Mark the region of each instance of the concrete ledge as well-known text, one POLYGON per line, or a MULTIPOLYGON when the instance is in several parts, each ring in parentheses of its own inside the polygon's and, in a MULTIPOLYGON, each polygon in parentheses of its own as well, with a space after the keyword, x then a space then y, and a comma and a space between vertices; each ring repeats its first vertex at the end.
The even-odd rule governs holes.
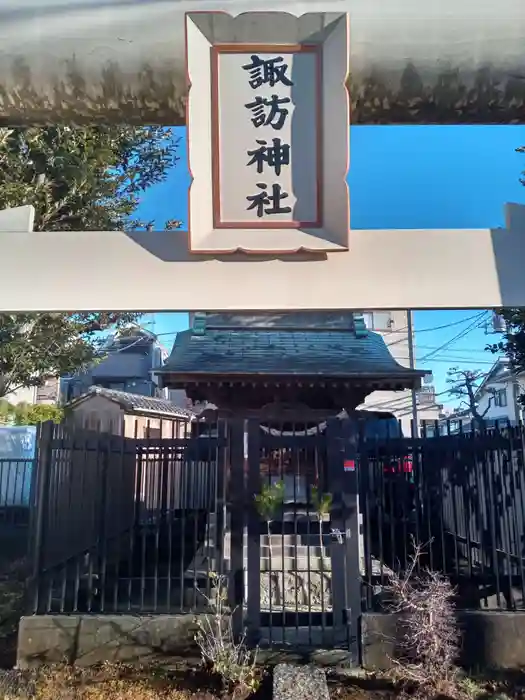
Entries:
MULTIPOLYGON (((136 616, 128 615, 44 615, 22 617, 19 627, 17 658, 17 666, 23 669, 33 668, 41 665, 66 662, 88 667, 105 661, 126 663, 155 664, 171 664, 177 658, 199 662, 200 653, 194 641, 199 615, 183 615, 136 616)), ((285 648, 266 647, 264 638, 258 656, 259 662, 267 667, 282 663, 312 663, 318 666, 339 667, 350 664, 351 655, 343 649, 329 648, 331 639, 319 640, 319 647, 305 646, 300 637, 294 644, 292 628, 286 638, 285 648)), ((274 645, 277 640, 274 635, 274 645)))
MULTIPOLYGON (((17 664, 22 670, 44 664, 66 662, 86 666, 94 665, 105 661, 148 664, 173 662, 174 658, 196 660, 200 657, 193 638, 197 630, 196 615, 180 615, 137 616, 127 615, 55 615, 22 617, 19 629, 17 664)), ((458 622, 463 632, 463 645, 461 662, 464 667, 482 667, 490 669, 523 669, 525 665, 525 612, 466 611, 458 614, 458 622)), ((388 669, 396 652, 396 641, 399 637, 399 617, 394 615, 366 613, 361 618, 363 667, 371 669, 388 669)), ((295 649, 293 643, 285 653, 269 649, 261 652, 260 661, 266 664, 293 662, 296 656, 324 666, 347 664, 351 659, 345 651, 314 649, 295 649)))
MULTIPOLYGON (((460 663, 466 668, 508 669, 519 670, 525 668, 525 612, 473 611, 462 611, 458 616, 458 623, 463 633, 463 642, 460 663)), ((385 670, 391 666, 391 659, 396 654, 396 641, 399 637, 399 616, 391 614, 367 613, 362 616, 362 636, 363 642, 362 663, 365 668, 385 670)))
POLYGON ((194 638, 197 628, 195 615, 159 615, 155 616, 109 615, 47 615, 24 617, 20 620, 17 655, 17 666, 23 670, 45 664, 66 662, 88 667, 106 661, 114 662, 147 664, 159 662, 169 657, 198 657, 194 638))

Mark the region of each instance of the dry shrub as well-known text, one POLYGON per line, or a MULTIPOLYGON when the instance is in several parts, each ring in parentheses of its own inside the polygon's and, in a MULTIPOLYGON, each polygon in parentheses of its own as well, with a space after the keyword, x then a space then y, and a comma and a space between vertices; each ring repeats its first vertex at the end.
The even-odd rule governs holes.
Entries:
POLYGON ((246 696, 258 689, 260 682, 256 667, 256 653, 252 654, 246 647, 245 634, 241 635, 240 639, 236 639, 232 627, 232 615, 227 603, 227 577, 211 573, 210 575, 215 586, 215 594, 213 598, 202 594, 213 611, 211 614, 200 617, 197 621, 198 629, 195 640, 200 649, 203 662, 210 667, 212 671, 222 679, 225 688, 233 689, 235 696, 246 696))
POLYGON ((391 600, 388 611, 399 615, 402 633, 397 642, 397 658, 392 660, 394 665, 393 672, 398 680, 407 681, 416 687, 418 693, 426 697, 445 695, 452 697, 460 697, 464 695, 459 679, 459 671, 456 663, 460 646, 460 636, 456 619, 454 602, 455 590, 447 578, 439 573, 425 569, 418 571, 419 563, 424 547, 413 542, 413 553, 410 559, 410 563, 403 575, 393 574, 385 591, 391 600))

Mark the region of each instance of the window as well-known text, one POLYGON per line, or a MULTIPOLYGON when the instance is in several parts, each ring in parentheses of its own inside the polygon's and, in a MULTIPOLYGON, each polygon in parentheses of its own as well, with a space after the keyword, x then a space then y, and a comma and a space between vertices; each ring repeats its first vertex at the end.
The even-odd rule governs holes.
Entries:
POLYGON ((390 312, 383 312, 378 311, 374 312, 363 312, 363 319, 368 330, 383 331, 388 331, 392 329, 392 321, 390 312))
POLYGON ((122 391, 126 391, 126 384, 122 382, 110 382, 108 383, 99 383, 98 386, 106 387, 111 390, 122 391))
POLYGON ((126 382, 123 390, 130 393, 146 396, 150 396, 154 395, 153 389, 155 384, 148 380, 134 379, 126 382))
POLYGON ((505 388, 504 389, 496 390, 494 393, 494 405, 500 407, 507 407, 507 392, 505 388))
POLYGON ((421 423, 424 433, 426 437, 436 437, 436 424, 434 421, 422 419, 421 423))
POLYGON ((373 312, 373 329, 380 331, 388 331, 392 330, 392 320, 390 312, 373 312))
POLYGON ((144 437, 147 439, 161 439, 161 428, 153 427, 149 426, 145 426, 144 429, 144 437))

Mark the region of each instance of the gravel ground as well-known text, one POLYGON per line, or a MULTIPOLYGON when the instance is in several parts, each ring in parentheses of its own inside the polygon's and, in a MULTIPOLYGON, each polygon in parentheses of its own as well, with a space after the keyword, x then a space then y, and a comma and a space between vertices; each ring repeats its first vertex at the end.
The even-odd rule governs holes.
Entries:
POLYGON ((322 669, 311 666, 297 666, 289 664, 280 664, 274 668, 273 681, 273 700, 330 700, 329 695, 325 672, 322 669))

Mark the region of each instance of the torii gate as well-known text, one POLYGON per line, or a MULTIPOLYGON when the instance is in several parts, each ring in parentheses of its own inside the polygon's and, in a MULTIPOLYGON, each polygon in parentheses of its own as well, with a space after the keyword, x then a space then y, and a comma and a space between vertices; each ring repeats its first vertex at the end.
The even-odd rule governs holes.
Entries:
MULTIPOLYGON (((0 9, 0 125, 54 121, 89 122, 92 118, 109 122, 183 124, 186 114, 189 71, 192 84, 189 105, 200 105, 189 129, 198 128, 206 147, 213 133, 212 117, 204 127, 200 116, 222 109, 219 96, 231 82, 220 79, 241 67, 237 59, 224 58, 225 48, 244 59, 253 54, 292 53, 297 75, 308 73, 308 58, 295 56, 315 44, 331 70, 318 81, 324 99, 310 98, 325 105, 319 116, 329 137, 318 146, 326 161, 309 186, 300 180, 306 168, 295 167, 296 202, 311 203, 317 177, 317 200, 336 223, 319 228, 280 214, 283 224, 265 237, 270 227, 232 215, 222 222, 221 243, 214 243, 197 218, 205 209, 212 218, 212 182, 203 206, 193 204, 193 247, 182 232, 31 232, 30 210, 0 216, 0 310, 102 309, 155 310, 430 308, 521 306, 525 304, 525 214, 519 206, 508 207, 505 230, 355 231, 342 226, 344 194, 329 194, 341 182, 342 162, 338 154, 347 152, 348 121, 326 122, 327 114, 346 115, 348 110, 328 108, 342 104, 342 85, 331 85, 328 76, 348 71, 352 123, 525 123, 525 6, 522 0, 505 0, 481 7, 477 0, 391 0, 280 1, 269 5, 261 0, 146 0, 137 4, 113 0, 58 0, 52 4, 26 0, 3 0, 0 9), (241 240, 227 230, 257 231, 241 240), (214 69, 208 62, 209 51, 219 53, 214 69), (220 21, 205 10, 229 12, 220 21), (245 27, 236 15, 250 12, 245 27)), ((217 177, 212 154, 190 147, 192 171, 202 204, 202 183, 217 177)), ((296 118, 296 130, 311 128, 296 118)), ((239 170, 224 176, 239 182, 239 170)), ((217 137, 226 149, 227 134, 217 137)))

